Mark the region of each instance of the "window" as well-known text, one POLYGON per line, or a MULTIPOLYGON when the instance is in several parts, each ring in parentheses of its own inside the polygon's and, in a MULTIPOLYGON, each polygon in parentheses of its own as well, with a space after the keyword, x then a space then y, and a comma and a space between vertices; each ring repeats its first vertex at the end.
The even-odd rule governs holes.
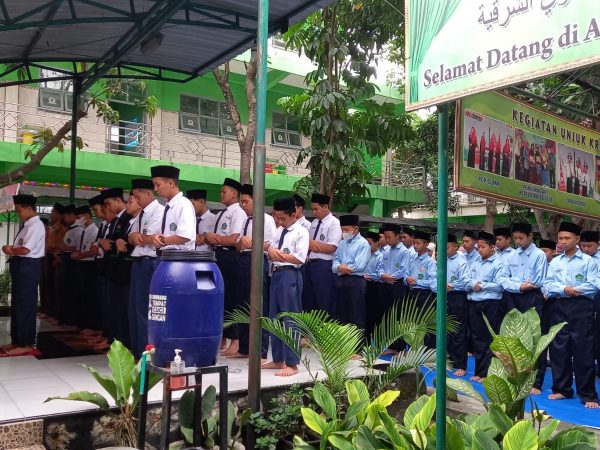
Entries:
POLYGON ((285 41, 284 41, 281 33, 276 33, 278 34, 273 35, 271 39, 272 45, 275 48, 286 50, 286 45, 285 41))
POLYGON ((196 97, 185 95, 180 95, 180 129, 187 131, 230 137, 235 137, 235 130, 225 102, 196 97))
MULTIPOLYGON (((73 80, 48 80, 40 83, 38 104, 40 108, 49 109, 59 111, 70 112, 72 109, 72 102, 73 80)), ((40 78, 44 79, 60 77, 65 75, 64 73, 47 69, 40 69, 40 78)))
POLYGON ((146 97, 144 90, 141 83, 135 82, 129 82, 126 80, 122 80, 120 86, 120 92, 116 95, 110 97, 110 102, 115 102, 132 105, 136 105, 136 101, 143 101, 146 97))
POLYGON ((273 112, 272 119, 272 143, 277 145, 297 147, 301 147, 301 137, 299 131, 299 119, 295 117, 287 116, 285 114, 277 112, 273 112))

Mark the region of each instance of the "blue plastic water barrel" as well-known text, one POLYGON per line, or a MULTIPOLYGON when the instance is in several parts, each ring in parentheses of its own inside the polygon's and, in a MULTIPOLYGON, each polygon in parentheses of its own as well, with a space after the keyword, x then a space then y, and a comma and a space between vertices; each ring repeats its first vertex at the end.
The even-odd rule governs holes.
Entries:
POLYGON ((224 286, 222 276, 216 264, 213 252, 164 250, 160 258, 160 262, 153 275, 150 288, 148 322, 148 342, 156 347, 156 351, 152 357, 153 365, 165 368, 174 358, 176 348, 182 350, 182 358, 188 367, 200 367, 214 365, 219 351, 222 336, 224 307, 224 286))

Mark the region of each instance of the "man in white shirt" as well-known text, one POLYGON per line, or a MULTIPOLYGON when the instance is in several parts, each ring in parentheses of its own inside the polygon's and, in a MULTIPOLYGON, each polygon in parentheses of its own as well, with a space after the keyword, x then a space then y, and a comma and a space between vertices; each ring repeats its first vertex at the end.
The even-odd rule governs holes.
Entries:
POLYGON ((30 195, 16 195, 12 197, 15 205, 15 211, 20 220, 22 225, 14 239, 13 245, 4 245, 2 249, 3 253, 10 257, 10 273, 12 282, 11 291, 12 302, 11 311, 11 344, 1 348, 2 352, 8 355, 17 355, 32 352, 36 337, 36 314, 38 294, 38 286, 41 278, 42 260, 45 254, 45 227, 35 212, 36 198, 30 195))
POLYGON ((204 242, 204 233, 211 232, 213 231, 216 217, 207 207, 207 191, 203 189, 194 189, 186 191, 186 196, 192 203, 194 207, 196 215, 196 250, 201 251, 211 251, 212 247, 204 242))
MULTIPOLYGON (((223 277, 225 288, 225 312, 230 312, 242 305, 238 277, 240 255, 236 248, 237 243, 247 218, 246 214, 239 205, 239 196, 242 186, 239 182, 230 178, 226 178, 220 191, 220 200, 227 208, 219 212, 215 220, 215 224, 212 231, 205 234, 205 242, 213 246, 219 269, 223 277)), ((222 348, 226 347, 225 339, 229 337, 231 341, 228 347, 222 352, 222 356, 228 356, 239 352, 239 340, 240 326, 232 326, 224 330, 222 348)))
POLYGON ((332 319, 336 317, 335 307, 336 301, 335 294, 334 277, 332 265, 335 252, 342 237, 340 222, 331 212, 329 207, 330 197, 323 194, 313 193, 311 199, 311 207, 316 220, 312 221, 309 231, 310 242, 309 246, 308 259, 305 269, 303 307, 305 311, 320 310, 326 311, 332 319))
MULTIPOLYGON (((253 186, 249 184, 242 185, 241 198, 241 207, 248 216, 246 220, 236 247, 240 254, 239 274, 238 277, 242 304, 250 304, 251 276, 251 261, 253 237, 253 220, 252 216, 254 203, 253 198, 253 186)), ((240 325, 240 341, 238 353, 227 355, 231 358, 244 358, 248 356, 249 352, 249 329, 248 325, 240 325)), ((265 315, 269 308, 268 295, 269 286, 268 265, 266 255, 264 255, 263 262, 263 298, 262 307, 263 315, 265 315)), ((275 222, 272 216, 264 213, 264 237, 263 242, 270 242, 273 238, 276 228, 275 222)), ((269 335, 263 331, 262 336, 262 344, 261 355, 262 359, 266 360, 268 351, 269 335)))
POLYGON ((157 265, 156 249, 153 245, 153 236, 161 233, 161 229, 164 207, 154 197, 154 183, 149 179, 133 179, 131 194, 142 209, 133 221, 128 237, 129 243, 134 246, 131 256, 133 260, 131 270, 129 317, 130 338, 132 351, 136 358, 140 358, 148 340, 148 304, 150 285, 152 277, 157 265))
POLYGON ((61 247, 61 259, 59 269, 59 293, 58 297, 59 305, 59 323, 69 329, 76 329, 76 293, 77 287, 73 277, 75 270, 75 261, 71 259, 71 253, 77 250, 83 230, 82 224, 82 220, 77 218, 75 205, 66 205, 63 220, 68 227, 63 239, 61 247))
POLYGON ((296 194, 292 196, 295 202, 297 222, 301 225, 308 230, 310 229, 311 223, 312 222, 308 221, 304 215, 304 213, 306 202, 304 198, 296 194))

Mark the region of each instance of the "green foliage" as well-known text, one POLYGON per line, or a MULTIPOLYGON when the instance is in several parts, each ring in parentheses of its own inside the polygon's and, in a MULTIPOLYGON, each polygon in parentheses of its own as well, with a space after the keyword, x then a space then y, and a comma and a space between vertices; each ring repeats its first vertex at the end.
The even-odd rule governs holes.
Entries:
POLYGON ((7 294, 11 293, 11 281, 10 272, 7 270, 3 270, 5 271, 0 272, 0 295, 7 294))

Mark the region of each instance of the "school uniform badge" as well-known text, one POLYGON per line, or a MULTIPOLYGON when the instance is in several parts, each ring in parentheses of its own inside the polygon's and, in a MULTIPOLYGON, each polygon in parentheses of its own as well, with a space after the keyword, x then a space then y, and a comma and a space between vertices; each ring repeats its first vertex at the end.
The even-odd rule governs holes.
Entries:
POLYGON ((421 273, 418 274, 418 279, 420 280, 424 278, 423 274, 421 273))
POLYGON ((175 232, 177 228, 177 224, 175 223, 171 223, 169 226, 170 231, 175 232))
POLYGON ((319 237, 321 241, 324 241, 325 240, 325 236, 324 234, 320 234, 320 237, 319 237))
POLYGON ((582 274, 577 274, 575 277, 575 279, 579 282, 583 281, 584 278, 582 274))
POLYGON ((456 281, 457 277, 456 279, 456 276, 452 275, 454 276, 451 276, 451 281, 456 281))
POLYGON ((227 224, 225 223, 224 222, 221 226, 221 227, 224 232, 227 228, 227 224))
POLYGON ((23 238, 20 238, 18 242, 18 245, 22 245, 23 243, 23 238))
POLYGON ((290 252, 289 248, 285 247, 287 248, 283 248, 283 253, 288 254, 290 254, 290 252))

